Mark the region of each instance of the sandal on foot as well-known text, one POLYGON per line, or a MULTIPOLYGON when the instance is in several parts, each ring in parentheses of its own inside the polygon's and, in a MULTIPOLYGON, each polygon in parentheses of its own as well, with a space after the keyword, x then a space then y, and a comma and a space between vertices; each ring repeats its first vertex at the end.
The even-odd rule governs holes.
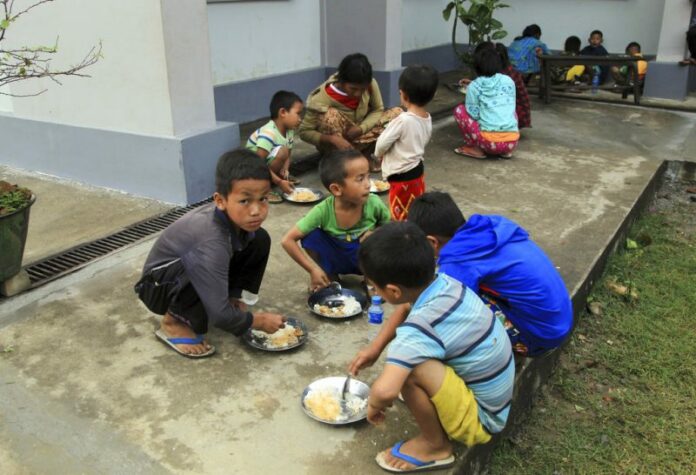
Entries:
POLYGON ((401 469, 390 466, 381 451, 377 456, 375 460, 380 467, 388 472, 397 473, 409 473, 443 469, 452 466, 455 461, 454 455, 451 455, 447 458, 435 461, 424 462, 399 451, 404 442, 403 440, 394 445, 390 452, 392 456, 414 465, 414 468, 410 469, 401 469))
POLYGON ((203 335, 197 335, 196 338, 191 338, 169 337, 159 328, 155 333, 156 337, 175 351, 185 357, 195 359, 209 357, 213 355, 216 350, 214 346, 211 346, 209 350, 204 353, 198 354, 192 354, 186 353, 175 345, 184 344, 194 345, 203 343, 204 339, 203 335))
POLYGON ((504 153, 500 155, 500 158, 505 159, 511 159, 513 156, 511 152, 507 153, 504 153))
POLYGON ((480 154, 476 154, 470 151, 469 147, 464 146, 462 147, 458 147, 453 150, 455 154, 472 158, 482 159, 486 158, 486 155, 482 153, 480 154))

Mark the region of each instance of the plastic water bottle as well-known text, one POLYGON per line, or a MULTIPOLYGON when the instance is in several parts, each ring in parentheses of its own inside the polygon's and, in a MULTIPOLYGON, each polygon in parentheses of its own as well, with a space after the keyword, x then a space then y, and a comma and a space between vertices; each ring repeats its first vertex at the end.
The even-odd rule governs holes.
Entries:
POLYGON ((368 338, 371 343, 379 333, 382 325, 384 312, 382 306, 382 299, 378 294, 371 297, 371 305, 368 310, 368 338))
POLYGON ((600 73, 599 68, 595 67, 593 72, 591 92, 593 94, 597 94, 599 88, 600 78, 600 73))

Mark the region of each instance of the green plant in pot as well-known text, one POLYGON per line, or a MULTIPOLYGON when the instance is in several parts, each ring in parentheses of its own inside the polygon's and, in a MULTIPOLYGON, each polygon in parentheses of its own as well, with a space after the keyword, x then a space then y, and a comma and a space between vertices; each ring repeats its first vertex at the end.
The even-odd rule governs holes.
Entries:
POLYGON ((485 41, 498 41, 508 36, 501 22, 492 17, 497 9, 510 7, 499 0, 470 0, 468 9, 466 5, 467 0, 455 0, 447 4, 442 13, 445 21, 449 21, 455 11, 452 28, 452 46, 457 57, 469 67, 473 67, 473 49, 479 44, 485 41), (460 21, 468 28, 469 48, 465 51, 460 51, 456 39, 457 26, 460 21))
POLYGON ((9 183, 5 181, 0 181, 0 282, 3 282, 15 276, 20 272, 23 253, 27 235, 30 208, 35 201, 35 195, 29 190, 9 183))

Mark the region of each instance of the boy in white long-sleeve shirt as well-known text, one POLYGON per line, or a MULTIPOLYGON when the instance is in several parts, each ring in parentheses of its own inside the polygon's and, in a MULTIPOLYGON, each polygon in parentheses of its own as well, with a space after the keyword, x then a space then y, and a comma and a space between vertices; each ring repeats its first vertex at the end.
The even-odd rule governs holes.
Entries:
POLYGON ((424 170, 424 150, 431 137, 432 131, 432 118, 424 108, 434 97, 438 84, 438 73, 430 65, 415 65, 405 68, 399 79, 399 84, 401 103, 407 110, 391 121, 376 142, 375 155, 381 159, 383 177, 390 183, 389 202, 390 213, 393 220, 406 220, 411 201, 425 193, 424 170))

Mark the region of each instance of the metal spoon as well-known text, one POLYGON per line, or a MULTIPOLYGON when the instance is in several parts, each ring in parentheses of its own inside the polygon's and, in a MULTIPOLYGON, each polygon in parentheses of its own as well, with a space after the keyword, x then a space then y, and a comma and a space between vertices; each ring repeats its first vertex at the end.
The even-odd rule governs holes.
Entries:
POLYGON ((344 383, 343 387, 341 391, 341 407, 343 414, 347 414, 348 411, 346 397, 346 393, 348 389, 351 378, 351 374, 348 374, 344 383))

